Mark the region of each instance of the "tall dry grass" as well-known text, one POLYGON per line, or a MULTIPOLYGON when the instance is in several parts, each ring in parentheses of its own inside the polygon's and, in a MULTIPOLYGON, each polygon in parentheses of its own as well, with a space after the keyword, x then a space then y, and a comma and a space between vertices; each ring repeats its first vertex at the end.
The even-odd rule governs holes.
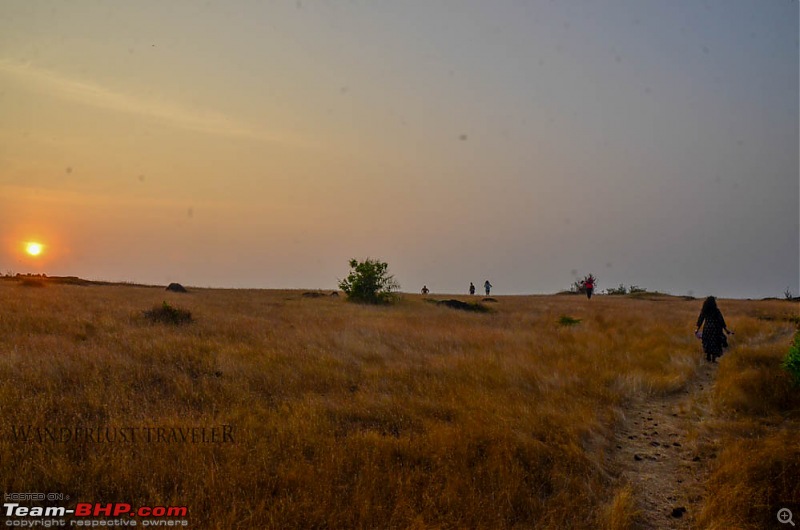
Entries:
POLYGON ((708 484, 709 498, 698 521, 704 528, 725 529, 759 529, 776 525, 774 510, 782 503, 800 504, 800 389, 792 388, 790 376, 779 367, 790 346, 800 310, 797 304, 782 302, 762 303, 757 306, 737 301, 736 307, 742 314, 737 323, 737 346, 735 352, 721 363, 713 395, 716 415, 707 426, 716 442, 708 450, 717 455, 708 484))
MULTIPOLYGON (((50 285, 34 290, 6 280, 0 283, 0 425, 0 478, 3 491, 63 492, 80 501, 188 505, 193 528, 243 528, 625 528, 634 509, 630 490, 617 490, 608 456, 614 427, 626 402, 634 397, 678 391, 698 367, 698 345, 691 333, 701 303, 673 298, 646 299, 558 296, 500 297, 491 314, 474 314, 436 306, 410 294, 393 307, 364 307, 333 298, 306 299, 294 291, 199 290, 185 296, 145 287, 50 285), (11 426, 91 427, 216 426, 233 425, 235 443, 213 444, 168 443, 21 443, 10 436, 11 426), (164 302, 190 310, 196 322, 178 327, 148 324, 141 312, 164 302), (572 327, 557 324, 564 314, 582 320, 572 327)), ((769 341, 776 324, 747 316, 748 331, 769 341)), ((764 304, 754 302, 725 313, 733 324, 764 304)))

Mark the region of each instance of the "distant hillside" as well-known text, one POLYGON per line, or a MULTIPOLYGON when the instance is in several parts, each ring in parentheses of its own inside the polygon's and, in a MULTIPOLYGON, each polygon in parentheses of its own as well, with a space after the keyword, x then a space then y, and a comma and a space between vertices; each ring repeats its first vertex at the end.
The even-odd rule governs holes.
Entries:
POLYGON ((150 287, 154 288, 163 286, 152 285, 129 282, 113 282, 93 280, 89 280, 74 276, 50 276, 43 274, 18 274, 12 275, 1 276, 0 280, 15 282, 27 282, 30 284, 38 282, 43 285, 50 284, 69 285, 92 286, 122 286, 145 287, 150 287))

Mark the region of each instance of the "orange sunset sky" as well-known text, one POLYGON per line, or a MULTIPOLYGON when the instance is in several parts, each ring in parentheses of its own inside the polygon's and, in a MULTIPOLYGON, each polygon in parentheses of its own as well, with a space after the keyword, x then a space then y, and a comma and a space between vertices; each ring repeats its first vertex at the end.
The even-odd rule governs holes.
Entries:
POLYGON ((424 283, 435 292, 461 292, 490 278, 498 294, 547 293, 567 288, 578 276, 594 272, 602 289, 625 283, 682 294, 758 297, 799 291, 800 234, 798 154, 798 1, 719 1, 482 2, 190 2, 6 1, 0 7, 0 270, 163 284, 174 281, 198 287, 333 288, 346 273, 349 257, 386 259, 404 290, 417 292, 424 283), (44 245, 38 257, 24 252, 31 240, 44 245))

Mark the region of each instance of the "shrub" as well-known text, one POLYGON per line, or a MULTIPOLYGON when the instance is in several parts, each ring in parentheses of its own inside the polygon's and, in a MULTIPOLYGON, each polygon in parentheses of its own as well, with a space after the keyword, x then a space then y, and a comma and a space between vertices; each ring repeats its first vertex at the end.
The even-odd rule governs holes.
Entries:
POLYGON ((151 322, 178 325, 189 323, 193 321, 191 314, 188 310, 177 308, 170 305, 165 301, 160 306, 156 306, 152 309, 143 312, 145 318, 151 322))
POLYGON ((623 295, 627 294, 627 290, 625 286, 621 283, 620 282, 619 287, 615 288, 610 288, 606 290, 606 293, 610 295, 623 295))
POLYGON ((347 278, 339 281, 339 288, 347 294, 349 300, 361 303, 381 304, 391 302, 394 296, 393 291, 399 289, 399 285, 388 272, 388 263, 368 258, 361 262, 352 258, 349 263, 351 270, 347 278))
POLYGON ((791 375, 795 386, 800 386, 800 330, 795 333, 793 342, 781 366, 791 375))
POLYGON ((565 315, 564 315, 559 318, 558 323, 563 326, 572 326, 580 323, 582 319, 577 319, 573 317, 565 315))
POLYGON ((589 275, 585 276, 582 280, 573 282, 572 286, 570 287, 570 291, 574 293, 586 294, 587 290, 586 283, 592 283, 593 287, 595 293, 599 292, 597 288, 598 283, 597 279, 594 275, 590 273, 589 275))

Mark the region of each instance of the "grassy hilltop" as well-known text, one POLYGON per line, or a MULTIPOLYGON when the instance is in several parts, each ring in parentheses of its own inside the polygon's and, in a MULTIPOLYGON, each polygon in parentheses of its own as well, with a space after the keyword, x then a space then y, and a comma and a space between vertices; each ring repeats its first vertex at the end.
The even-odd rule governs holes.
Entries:
MULTIPOLYGON (((631 489, 620 477, 613 460, 615 433, 631 401, 681 392, 700 369, 700 345, 692 333, 701 302, 670 297, 501 296, 488 313, 473 313, 427 303, 418 295, 406 295, 393 307, 360 306, 333 297, 305 298, 300 291, 197 290, 181 295, 143 286, 42 284, 38 287, 0 280, 0 486, 4 492, 63 492, 80 501, 188 506, 192 528, 633 528, 638 520, 631 489), (90 428, 217 427, 231 425, 234 439, 219 443, 146 441, 103 443, 20 442, 12 437, 12 427, 90 428), (164 303, 190 311, 194 322, 177 326, 149 322, 142 313, 164 303)), ((751 527, 759 521, 752 504, 800 494, 791 474, 800 472, 800 398, 778 366, 792 338, 797 305, 786 302, 720 300, 720 306, 736 336, 714 377, 713 414, 696 428, 710 434, 714 447, 697 444, 697 454, 717 454, 708 464, 710 494, 698 519, 705 527, 751 527)))

